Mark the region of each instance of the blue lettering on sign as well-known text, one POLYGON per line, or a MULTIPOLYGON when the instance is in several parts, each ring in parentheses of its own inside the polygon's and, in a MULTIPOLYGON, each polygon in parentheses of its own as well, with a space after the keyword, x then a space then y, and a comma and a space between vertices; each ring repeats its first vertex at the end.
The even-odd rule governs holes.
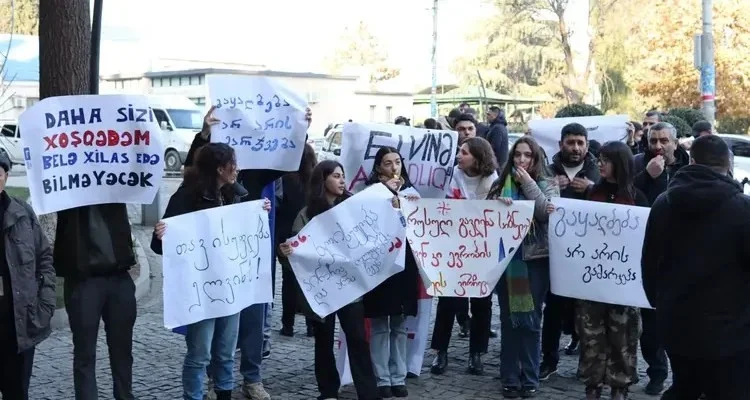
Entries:
POLYGON ((261 151, 266 152, 275 152, 280 149, 284 150, 287 149, 294 149, 297 147, 293 140, 286 138, 276 138, 270 139, 263 136, 259 136, 255 137, 251 136, 234 137, 230 136, 226 136, 224 143, 234 147, 248 146, 252 151, 259 152, 261 151))
POLYGON ((256 107, 266 113, 268 113, 275 109, 284 107, 288 107, 291 105, 287 101, 278 95, 274 94, 269 100, 265 100, 262 94, 257 94, 253 100, 252 96, 243 100, 241 96, 231 97, 217 98, 214 105, 218 109, 224 108, 229 109, 243 108, 246 110, 252 110, 256 107))

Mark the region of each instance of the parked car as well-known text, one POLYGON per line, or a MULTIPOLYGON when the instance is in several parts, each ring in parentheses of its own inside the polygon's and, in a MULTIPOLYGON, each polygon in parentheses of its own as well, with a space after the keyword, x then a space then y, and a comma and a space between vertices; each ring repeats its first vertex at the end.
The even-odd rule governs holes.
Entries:
POLYGON ((331 129, 323 140, 323 142, 317 154, 318 161, 329 160, 339 160, 341 153, 341 145, 342 141, 343 125, 338 125, 331 129))
MULTIPOLYGON (((741 182, 746 179, 750 180, 750 136, 744 135, 719 134, 718 136, 722 137, 728 145, 734 154, 734 169, 733 173, 735 179, 741 182)), ((750 195, 750 184, 746 184, 744 187, 744 193, 750 195)))
POLYGON ((14 123, 4 123, 0 129, 2 134, 0 137, 0 153, 6 154, 10 159, 12 164, 24 164, 23 150, 20 138, 20 129, 17 123, 13 122, 14 123))

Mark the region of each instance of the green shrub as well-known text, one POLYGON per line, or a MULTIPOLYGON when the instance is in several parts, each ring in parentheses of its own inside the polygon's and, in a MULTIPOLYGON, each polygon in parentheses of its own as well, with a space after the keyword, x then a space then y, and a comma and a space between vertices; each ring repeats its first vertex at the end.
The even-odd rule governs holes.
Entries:
POLYGON ((670 114, 665 116, 661 119, 665 122, 672 124, 676 129, 678 138, 686 137, 692 135, 692 127, 683 119, 679 117, 670 114))
POLYGON ((598 108, 594 106, 586 104, 580 103, 578 104, 571 104, 564 107, 557 111, 555 118, 581 117, 596 116, 601 116, 605 114, 598 108))
POLYGON ((748 131, 750 128, 750 117, 725 117, 719 118, 717 125, 717 132, 719 133, 732 134, 745 135, 749 133, 748 131))
POLYGON ((697 121, 705 120, 705 116, 700 110, 689 108, 683 107, 685 108, 674 108, 669 110, 668 115, 678 117, 684 120, 691 128, 697 121))

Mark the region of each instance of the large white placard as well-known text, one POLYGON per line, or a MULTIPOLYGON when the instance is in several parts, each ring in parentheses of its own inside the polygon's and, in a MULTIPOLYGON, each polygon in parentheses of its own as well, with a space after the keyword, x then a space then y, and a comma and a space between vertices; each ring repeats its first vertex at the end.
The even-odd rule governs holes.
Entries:
POLYGON ((588 130, 588 139, 597 141, 601 144, 611 141, 621 141, 625 142, 627 139, 627 123, 631 119, 626 115, 613 115, 611 116, 577 117, 567 118, 558 118, 535 120, 529 121, 529 127, 532 136, 544 150, 550 162, 555 154, 559 152, 559 144, 561 137, 562 128, 566 125, 574 122, 583 125, 588 130))
POLYGON ((367 178, 372 170, 375 156, 378 150, 383 147, 392 147, 398 150, 404 160, 410 181, 423 198, 443 198, 445 188, 450 182, 457 149, 457 133, 453 131, 443 131, 429 130, 394 124, 372 124, 346 123, 343 129, 342 136, 341 162, 343 166, 349 190, 355 192, 362 189, 367 178))
POLYGON ((421 199, 416 201, 401 201, 407 223, 407 238, 419 266, 427 294, 438 297, 485 297, 491 293, 528 231, 532 220, 534 201, 515 201, 510 207, 496 200, 421 199))
POLYGON ((383 184, 376 184, 313 219, 294 237, 287 241, 293 248, 293 252, 289 258, 292 268, 305 296, 313 311, 323 318, 349 304, 374 288, 391 276, 403 270, 405 263, 405 232, 401 211, 392 207, 391 200, 394 196, 383 184))
POLYGON ((213 115, 221 121, 211 128, 211 141, 229 144, 236 150, 238 167, 242 169, 270 169, 286 171, 296 171, 299 167, 304 146, 308 123, 305 119, 306 100, 278 80, 261 76, 209 75, 206 80, 212 105, 216 107, 213 115))
POLYGON ((170 329, 200 321, 234 314, 253 304, 272 302, 271 253, 272 246, 267 211, 263 210, 263 199, 204 210, 165 219, 167 229, 163 239, 163 270, 164 326, 170 329))
POLYGON ((650 209, 646 208, 608 203, 558 198, 553 200, 557 210, 550 216, 549 240, 551 291, 557 295, 612 304, 650 308, 642 285, 641 254, 646 224, 650 209))
POLYGON ((25 111, 19 119, 22 143, 32 204, 37 215, 83 206, 107 203, 151 203, 161 184, 164 169, 162 133, 146 97, 131 95, 84 95, 46 98, 25 111))

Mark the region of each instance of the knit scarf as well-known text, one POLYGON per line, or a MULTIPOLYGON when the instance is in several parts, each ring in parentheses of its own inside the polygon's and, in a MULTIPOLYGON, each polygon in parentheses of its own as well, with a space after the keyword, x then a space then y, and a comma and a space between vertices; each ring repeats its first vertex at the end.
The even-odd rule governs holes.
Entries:
MULTIPOLYGON (((531 294, 527 263, 522 259, 522 250, 519 245, 518 249, 509 264, 505 272, 508 289, 510 319, 514 328, 523 327, 529 328, 533 326, 534 314, 535 306, 532 294, 531 294)), ((515 200, 525 199, 518 189, 518 186, 514 184, 513 179, 510 174, 506 178, 501 193, 501 197, 511 198, 515 200)))

